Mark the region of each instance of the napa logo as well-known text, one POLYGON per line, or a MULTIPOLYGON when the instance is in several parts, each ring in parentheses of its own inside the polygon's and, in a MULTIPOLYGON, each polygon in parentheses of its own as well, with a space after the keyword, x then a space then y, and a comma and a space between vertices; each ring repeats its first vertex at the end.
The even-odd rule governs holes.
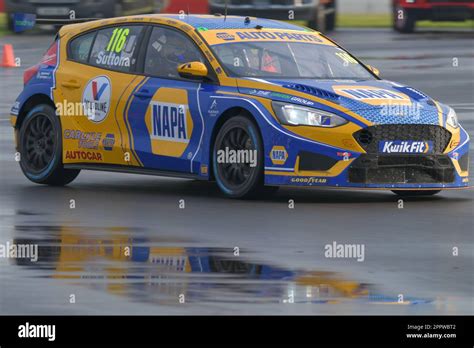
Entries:
POLYGON ((418 141, 396 140, 390 141, 383 141, 379 142, 379 152, 391 154, 392 153, 431 153, 433 148, 432 141, 418 141))
POLYGON ((163 140, 182 143, 188 143, 189 141, 186 118, 187 110, 187 106, 178 104, 162 103, 151 103, 151 139, 163 140))
POLYGON ((372 105, 384 105, 388 104, 411 105, 411 101, 410 97, 402 93, 394 91, 376 87, 368 86, 345 86, 341 85, 339 86, 334 86, 333 88, 336 94, 352 99, 353 99, 372 105))
POLYGON ((273 164, 276 165, 284 165, 288 157, 288 154, 284 146, 274 146, 271 150, 270 154, 270 158, 273 164))
POLYGON ((233 41, 235 40, 235 36, 231 34, 223 32, 219 32, 221 33, 217 33, 216 36, 217 38, 226 41, 233 41))
POLYGON ((108 133, 102 141, 102 143, 104 150, 109 151, 113 150, 113 148, 115 144, 115 135, 110 133, 109 135, 108 133))

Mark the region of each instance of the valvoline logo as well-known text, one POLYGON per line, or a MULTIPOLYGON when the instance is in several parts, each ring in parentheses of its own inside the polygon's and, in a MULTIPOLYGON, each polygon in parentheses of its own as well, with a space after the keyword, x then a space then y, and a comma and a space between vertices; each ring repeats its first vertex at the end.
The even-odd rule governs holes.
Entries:
POLYGON ((107 87, 108 87, 108 83, 107 82, 103 83, 99 88, 98 85, 98 81, 92 81, 92 93, 94 100, 98 101, 107 87))
POLYGON ((100 122, 104 120, 107 116, 110 108, 111 88, 111 84, 109 79, 105 76, 99 76, 90 80, 86 86, 84 90, 82 100, 84 111, 88 118, 90 120, 94 122, 100 122))
POLYGON ((398 140, 392 140, 388 141, 379 141, 379 152, 384 153, 389 153, 387 154, 395 153, 399 154, 400 153, 432 153, 433 149, 432 141, 420 141, 398 140))

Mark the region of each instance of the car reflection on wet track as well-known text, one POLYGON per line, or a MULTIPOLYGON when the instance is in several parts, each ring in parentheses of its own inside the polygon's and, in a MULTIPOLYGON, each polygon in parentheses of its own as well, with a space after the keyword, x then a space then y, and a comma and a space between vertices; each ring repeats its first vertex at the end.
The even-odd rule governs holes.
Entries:
MULTIPOLYGON (((375 285, 349 280, 336 272, 318 271, 287 270, 279 267, 245 261, 250 253, 241 249, 237 257, 233 248, 169 246, 172 241, 165 239, 130 238, 127 233, 128 229, 118 227, 106 229, 107 237, 99 238, 95 235, 88 234, 80 227, 28 226, 16 225, 15 230, 21 233, 37 230, 48 231, 48 239, 14 239, 13 244, 38 244, 38 260, 33 262, 26 258, 18 258, 13 261, 16 265, 36 269, 38 277, 60 280, 75 286, 86 286, 93 289, 124 297, 131 301, 164 305, 180 305, 184 303, 291 303, 324 304, 340 303, 344 301, 355 301, 374 304, 400 304, 409 305, 430 303, 434 300, 406 297, 400 302, 398 297, 382 295, 375 285)), ((89 232, 101 229, 87 228, 89 232)), ((174 243, 183 244, 182 240, 174 243)))

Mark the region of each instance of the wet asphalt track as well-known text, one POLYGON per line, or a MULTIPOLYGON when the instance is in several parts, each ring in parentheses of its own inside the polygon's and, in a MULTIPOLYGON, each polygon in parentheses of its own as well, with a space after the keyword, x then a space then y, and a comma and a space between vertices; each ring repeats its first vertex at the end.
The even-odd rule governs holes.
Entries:
MULTIPOLYGON (((339 191, 310 189, 281 189, 275 197, 254 201, 234 201, 223 198, 213 184, 184 180, 83 171, 73 184, 62 189, 34 185, 25 179, 14 159, 13 136, 7 116, 12 103, 22 87, 22 69, 37 62, 53 36, 44 34, 0 38, 0 43, 12 43, 24 66, 18 69, 0 69, 0 242, 35 243, 40 244, 40 257, 37 263, 0 258, 0 314, 473 314, 473 241, 473 191, 451 191, 432 198, 406 199, 404 209, 398 209, 396 196, 388 192, 339 191), (365 261, 324 259, 324 245, 334 242, 365 244, 365 261), (404 295, 404 305, 393 305, 399 293, 404 295), (295 209, 289 210, 286 203, 290 199, 295 200, 295 209), (459 247, 460 256, 452 256, 453 246, 459 247), (233 256, 233 247, 240 247, 240 256, 233 256), (123 257, 130 246, 134 257, 123 257), (178 202, 185 199, 185 209, 179 209, 178 202), (75 209, 70 209, 69 203, 72 198, 76 203, 75 209)), ((474 131, 474 34, 470 32, 423 32, 408 36, 395 34, 388 30, 345 30, 332 34, 334 38, 364 61, 379 68, 383 77, 411 85, 455 108, 463 125, 473 137, 474 131), (453 58, 458 58, 459 67, 452 67, 453 58)))

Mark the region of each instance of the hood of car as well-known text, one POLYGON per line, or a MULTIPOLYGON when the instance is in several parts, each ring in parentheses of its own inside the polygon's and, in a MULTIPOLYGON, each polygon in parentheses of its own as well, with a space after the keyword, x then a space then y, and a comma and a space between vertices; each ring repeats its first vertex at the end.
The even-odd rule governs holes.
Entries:
POLYGON ((376 124, 433 124, 438 125, 440 122, 438 106, 431 98, 414 88, 385 80, 331 80, 297 79, 286 80, 278 79, 270 79, 262 80, 253 79, 262 90, 283 87, 290 96, 292 91, 308 94, 308 98, 315 97, 320 98, 336 104, 365 118, 369 121, 376 124))

